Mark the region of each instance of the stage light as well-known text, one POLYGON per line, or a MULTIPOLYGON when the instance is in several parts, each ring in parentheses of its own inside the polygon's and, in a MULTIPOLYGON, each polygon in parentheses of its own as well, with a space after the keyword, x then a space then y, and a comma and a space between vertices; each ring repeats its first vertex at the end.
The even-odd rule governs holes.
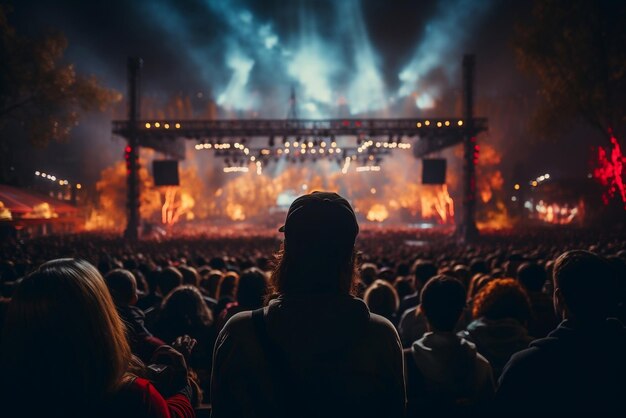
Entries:
POLYGON ((324 154, 325 151, 324 148, 321 148, 319 151, 320 154, 324 154))
POLYGON ((294 141, 293 145, 294 147, 298 147, 299 145, 300 144, 296 141, 294 141))
POLYGON ((336 152, 339 153, 341 153, 341 149, 340 148, 336 148, 336 152))
POLYGON ((371 161, 375 160, 374 159, 374 156, 373 155, 369 155, 368 159, 371 161))
POLYGON ((149 123, 145 123, 145 127, 148 129, 152 128, 151 127, 151 124, 149 123))
POLYGON ((165 123, 164 126, 165 129, 169 129, 170 125, 167 123, 165 123))
POLYGON ((315 154, 316 153, 316 149, 311 149, 310 153, 311 151, 311 154, 315 154))
POLYGON ((370 191, 371 194, 376 194, 376 190, 375 188, 371 188, 370 191))
POLYGON ((279 155, 283 153, 283 150, 279 148, 277 151, 277 155, 278 153, 279 155))
POLYGON ((326 145, 327 145, 325 141, 322 141, 320 145, 322 148, 326 147, 326 145))
POLYGON ((46 177, 47 176, 45 172, 44 174, 42 171, 41 175, 42 177, 46 177))
POLYGON ((342 169, 342 174, 346 174, 350 165, 351 161, 350 157, 346 157, 345 160, 345 162, 342 169))
POLYGON ((289 149, 285 149, 284 153, 287 154, 291 153, 290 152, 290 150, 289 149))
POLYGON ((314 143, 310 141, 309 141, 307 145, 308 145, 309 148, 312 148, 314 145, 314 143))
POLYGON ((335 151, 332 147, 328 152, 331 154, 333 154, 335 151))
POLYGON ((337 147, 337 143, 334 141, 331 142, 331 147, 335 148, 337 147))
POLYGON ((442 123, 441 122, 437 122, 437 127, 442 127, 442 123))
POLYGON ((429 126, 430 125, 430 121, 428 120, 427 119, 424 123, 425 126, 429 126))
POLYGON ((516 196, 512 196, 511 199, 511 201, 516 202, 517 201, 517 197, 516 196))
POLYGON ((81 189, 82 187, 83 186, 79 183, 77 184, 76 185, 76 189, 81 189))
POLYGON ((520 185, 519 184, 515 184, 514 187, 515 190, 519 190, 520 189, 520 185))
POLYGON ((35 171, 35 175, 38 176, 40 175, 40 172, 39 171, 35 171))
POLYGON ((288 141, 284 143, 285 147, 288 148, 291 146, 290 141, 289 143, 288 141))
POLYGON ((376 145, 377 148, 380 148, 382 144, 379 142, 377 142, 376 145))
POLYGON ((545 179, 549 179, 550 177, 550 175, 549 174, 545 174, 544 177, 545 179))
POLYGON ((256 157, 255 156, 251 156, 250 159, 250 161, 254 162, 256 159, 256 157))
POLYGON ((63 180, 59 180, 59 185, 64 185, 64 181, 63 180))
POLYGON ((450 121, 445 121, 445 126, 450 126, 450 121))
POLYGON ((531 184, 534 188, 535 187, 538 185, 538 182, 536 181, 532 181, 531 184))
POLYGON ((154 125, 157 129, 158 128, 160 127, 160 123, 159 122, 155 122, 154 125))
POLYGON ((458 123, 458 126, 462 126, 463 124, 463 122, 464 121, 460 120, 456 123, 458 123))
POLYGON ((181 128, 181 124, 180 123, 176 123, 175 126, 176 129, 180 129, 181 128))
POLYGON ((301 151, 302 154, 306 154, 306 148, 302 148, 301 151))
POLYGON ((246 173, 249 171, 248 167, 224 167, 223 170, 225 173, 229 173, 240 172, 246 173))
POLYGON ((356 172, 376 172, 380 171, 380 167, 378 166, 359 166, 361 167, 356 167, 356 172))
POLYGON ((422 127, 422 123, 421 122, 417 122, 416 125, 417 128, 421 128, 422 127))

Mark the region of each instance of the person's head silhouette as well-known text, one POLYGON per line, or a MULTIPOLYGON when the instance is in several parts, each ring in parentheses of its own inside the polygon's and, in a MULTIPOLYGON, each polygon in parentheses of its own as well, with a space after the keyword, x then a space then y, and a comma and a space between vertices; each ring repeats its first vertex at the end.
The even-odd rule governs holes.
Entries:
POLYGON ((335 193, 314 191, 310 194, 301 196, 294 201, 290 207, 284 225, 279 230, 286 235, 276 268, 272 276, 273 290, 280 294, 315 293, 351 293, 355 275, 355 260, 354 245, 359 229, 354 211, 348 201, 335 193))

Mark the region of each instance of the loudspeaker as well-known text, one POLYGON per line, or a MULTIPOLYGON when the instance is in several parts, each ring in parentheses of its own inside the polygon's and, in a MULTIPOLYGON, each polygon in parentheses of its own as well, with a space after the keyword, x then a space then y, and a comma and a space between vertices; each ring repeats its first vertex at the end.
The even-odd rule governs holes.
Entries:
POLYGON ((446 180, 446 159, 423 159, 422 174, 422 184, 445 184, 446 180))
POLYGON ((154 160, 153 163, 153 174, 154 182, 155 186, 179 186, 178 160, 154 160))

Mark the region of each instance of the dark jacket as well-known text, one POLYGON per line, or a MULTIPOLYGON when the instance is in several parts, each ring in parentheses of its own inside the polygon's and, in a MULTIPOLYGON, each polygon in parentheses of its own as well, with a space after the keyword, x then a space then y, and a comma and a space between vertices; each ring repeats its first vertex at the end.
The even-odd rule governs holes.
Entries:
POLYGON ((512 318, 505 318, 497 320, 488 320, 485 318, 478 318, 472 322, 467 326, 466 330, 459 333, 460 336, 474 343, 479 353, 485 357, 491 365, 495 379, 498 379, 504 367, 513 354, 528 347, 533 338, 528 336, 526 328, 518 321, 512 318))
POLYGON ((514 355, 506 366, 500 381, 496 396, 496 412, 509 416, 595 416, 599 417, 614 416, 623 416, 626 410, 626 330, 618 320, 608 319, 602 322, 582 325, 565 320, 545 338, 533 342, 529 348, 514 355))
POLYGON ((260 344, 250 311, 238 313, 228 321, 218 336, 214 354, 214 364, 211 388, 212 418, 235 417, 278 417, 280 411, 291 417, 403 417, 405 405, 403 355, 398 335, 391 323, 383 317, 370 313, 362 300, 333 294, 283 297, 273 300, 265 310, 266 334, 280 352, 280 359, 285 367, 277 367, 260 344), (286 368, 288 372, 281 375, 278 371, 286 368), (277 373, 281 378, 275 380, 277 373))
POLYGON ((405 358, 408 405, 408 417, 443 417, 476 416, 482 415, 493 398, 494 384, 491 368, 487 360, 477 352, 474 344, 457 336, 452 332, 428 332, 419 340, 413 343, 412 348, 406 351, 410 358, 405 358))

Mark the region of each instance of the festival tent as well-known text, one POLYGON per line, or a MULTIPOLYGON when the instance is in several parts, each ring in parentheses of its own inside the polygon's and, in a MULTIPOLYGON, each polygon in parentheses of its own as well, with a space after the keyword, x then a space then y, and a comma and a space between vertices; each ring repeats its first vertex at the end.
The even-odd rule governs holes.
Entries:
POLYGON ((74 231, 80 222, 78 209, 68 202, 55 199, 44 194, 33 191, 0 184, 0 222, 11 225, 19 230, 23 228, 38 227, 31 233, 42 234, 50 232, 67 232, 74 231))

